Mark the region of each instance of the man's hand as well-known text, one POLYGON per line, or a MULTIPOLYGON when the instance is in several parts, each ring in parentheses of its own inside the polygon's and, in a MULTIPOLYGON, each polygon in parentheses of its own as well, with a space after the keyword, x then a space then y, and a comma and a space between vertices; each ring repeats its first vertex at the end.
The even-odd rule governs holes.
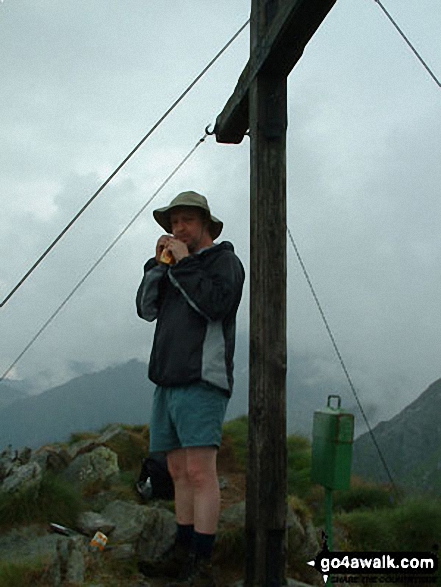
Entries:
POLYGON ((157 263, 161 262, 160 261, 160 257, 164 249, 167 247, 168 243, 172 237, 168 235, 162 235, 158 240, 156 246, 156 254, 155 258, 157 263))
POLYGON ((159 264, 161 255, 164 249, 168 250, 173 256, 176 262, 177 263, 185 257, 189 256, 189 252, 186 244, 183 242, 169 235, 162 235, 158 240, 156 247, 156 260, 159 264))
POLYGON ((185 243, 177 239, 178 238, 171 237, 169 241, 166 246, 166 249, 171 252, 177 263, 189 255, 188 247, 185 243))

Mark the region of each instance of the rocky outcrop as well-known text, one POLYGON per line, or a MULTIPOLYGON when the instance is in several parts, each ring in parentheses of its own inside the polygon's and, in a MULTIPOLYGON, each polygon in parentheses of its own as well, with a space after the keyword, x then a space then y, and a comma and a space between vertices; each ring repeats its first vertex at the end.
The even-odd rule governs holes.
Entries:
MULTIPOLYGON (((288 506, 286 527, 288 535, 288 549, 296 553, 296 557, 302 560, 311 559, 315 557, 320 548, 315 528, 310 520, 298 515, 292 506, 288 506)), ((231 541, 231 531, 233 528, 235 533, 241 533, 243 537, 245 534, 245 525, 246 505, 244 501, 231 506, 222 512, 219 523, 219 538, 221 542, 225 539, 227 541, 231 541)), ((236 551, 244 542, 236 539, 233 543, 236 551)), ((223 545, 224 548, 229 546, 223 545)))
POLYGON ((103 446, 99 446, 90 452, 77 456, 68 466, 63 473, 64 478, 76 486, 80 489, 84 489, 88 486, 98 483, 102 483, 117 477, 119 473, 118 458, 117 454, 108 448, 103 446))
POLYGON ((0 486, 0 493, 16 494, 23 493, 31 493, 37 496, 43 476, 42 468, 35 462, 12 467, 0 486))
MULTIPOLYGON (((120 426, 111 426, 100 435, 91 435, 91 439, 78 441, 67 447, 59 445, 46 446, 36 451, 25 449, 14 452, 9 448, 0 455, 0 494, 33 493, 37 499, 42 481, 48 472, 61 476, 75 486, 84 495, 92 493, 93 497, 87 502, 90 510, 81 513, 74 528, 68 529, 58 525, 58 519, 49 527, 35 525, 0 533, 0 561, 44 560, 45 573, 44 578, 48 586, 55 587, 82 585, 86 580, 88 571, 111 562, 113 567, 121 562, 150 561, 160 556, 169 549, 175 540, 176 526, 174 514, 160 502, 138 503, 135 491, 132 497, 124 500, 118 497, 110 483, 119 478, 120 472, 117 454, 109 447, 117 447, 127 441, 127 431, 120 426), (97 531, 105 534, 108 540, 104 552, 92 551, 90 543, 97 531)), ((229 556, 243 558, 245 551, 245 501, 231 506, 224 510, 221 516, 216 551, 227 556, 221 556, 219 560, 230 560, 229 556)), ((301 558, 314 558, 319 548, 312 524, 289 507, 287 528, 289 549, 295 549, 301 558)), ((148 578, 139 577, 133 586, 150 585, 148 578)), ((224 479, 221 487, 228 487, 228 481, 224 479)))
POLYGON ((52 562, 46 574, 49 583, 55 587, 62 587, 66 585, 84 585, 87 566, 87 558, 88 554, 87 547, 84 540, 80 535, 67 538, 58 538, 56 545, 56 551, 52 562))
POLYGON ((0 493, 21 493, 32 491, 37 493, 44 475, 48 471, 62 475, 81 490, 88 486, 97 483, 103 483, 119 476, 118 455, 104 444, 117 438, 129 434, 120 426, 112 425, 105 430, 103 434, 88 440, 81 440, 68 447, 61 445, 46 446, 34 451, 27 447, 19 451, 12 451, 10 446, 0 454, 0 493))
POLYGON ((159 509, 151 509, 144 525, 141 533, 137 542, 137 554, 140 560, 150 560, 160 556, 163 553, 172 545, 176 534, 176 527, 175 518, 173 514, 167 510, 163 510, 159 509))
POLYGON ((99 531, 106 535, 110 535, 115 528, 115 524, 104 518, 102 514, 92 511, 82 512, 79 518, 77 528, 82 534, 91 538, 99 531))

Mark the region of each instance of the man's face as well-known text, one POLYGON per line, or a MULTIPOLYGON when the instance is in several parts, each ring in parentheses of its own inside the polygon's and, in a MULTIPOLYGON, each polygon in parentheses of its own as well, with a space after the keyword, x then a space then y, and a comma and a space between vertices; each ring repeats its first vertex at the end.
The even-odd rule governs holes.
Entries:
POLYGON ((202 218, 202 212, 196 208, 190 207, 179 207, 172 210, 170 214, 170 218, 173 236, 186 244, 190 253, 194 253, 203 248, 211 243, 211 239, 208 233, 207 225, 202 218))

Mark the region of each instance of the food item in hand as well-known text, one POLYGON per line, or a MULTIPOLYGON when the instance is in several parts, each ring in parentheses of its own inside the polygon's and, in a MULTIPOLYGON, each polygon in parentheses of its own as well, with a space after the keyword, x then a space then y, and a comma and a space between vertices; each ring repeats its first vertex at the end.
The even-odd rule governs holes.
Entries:
POLYGON ((160 262, 163 263, 171 265, 176 263, 175 259, 173 255, 170 251, 165 248, 164 248, 161 254, 160 258, 160 262))

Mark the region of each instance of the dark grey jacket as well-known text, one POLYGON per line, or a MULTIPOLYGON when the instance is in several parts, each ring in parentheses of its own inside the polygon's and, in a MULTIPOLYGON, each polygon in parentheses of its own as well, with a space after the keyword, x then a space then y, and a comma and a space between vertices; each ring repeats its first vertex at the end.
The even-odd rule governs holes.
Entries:
POLYGON ((205 381, 224 390, 230 396, 233 385, 233 358, 235 342, 235 329, 236 315, 242 293, 244 278, 244 269, 230 242, 223 242, 185 258, 174 266, 158 265, 153 257, 144 266, 144 277, 138 290, 136 301, 138 315, 148 321, 157 320, 149 367, 149 378, 158 385, 165 386, 185 385, 197 381, 205 381))

